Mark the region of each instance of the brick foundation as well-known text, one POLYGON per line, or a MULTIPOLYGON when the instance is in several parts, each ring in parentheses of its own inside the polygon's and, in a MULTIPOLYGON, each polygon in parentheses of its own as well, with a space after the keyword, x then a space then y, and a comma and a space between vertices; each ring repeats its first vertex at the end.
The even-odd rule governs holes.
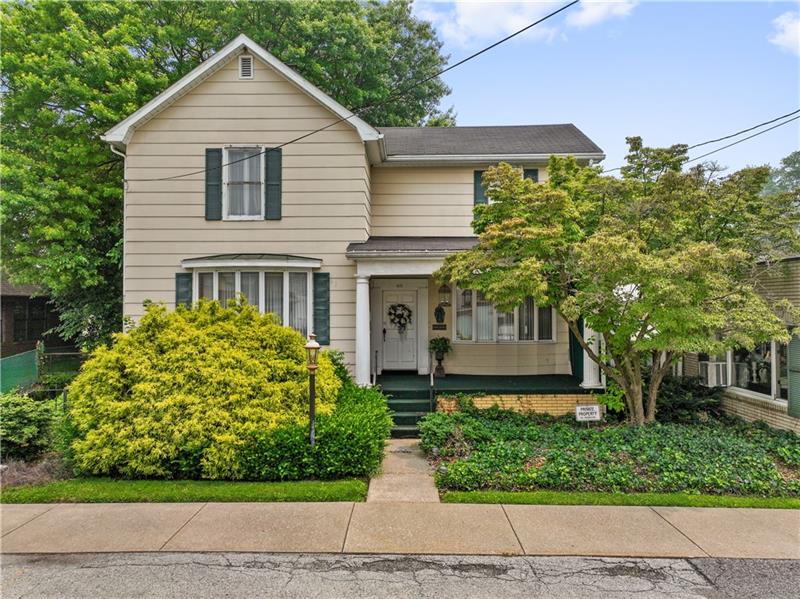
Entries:
POLYGON ((757 398, 740 395, 729 391, 722 396, 722 407, 727 413, 738 416, 748 421, 760 420, 766 422, 771 427, 800 433, 800 419, 788 415, 786 402, 781 402, 765 398, 757 398))
MULTIPOLYGON (((597 403, 592 394, 544 394, 508 395, 494 394, 496 395, 474 396, 469 397, 478 409, 485 409, 496 405, 501 408, 508 409, 523 413, 532 412, 547 413, 554 416, 560 416, 574 413, 575 405, 593 404, 597 403)), ((453 396, 439 395, 436 400, 437 411, 450 413, 456 410, 458 398, 453 396)))

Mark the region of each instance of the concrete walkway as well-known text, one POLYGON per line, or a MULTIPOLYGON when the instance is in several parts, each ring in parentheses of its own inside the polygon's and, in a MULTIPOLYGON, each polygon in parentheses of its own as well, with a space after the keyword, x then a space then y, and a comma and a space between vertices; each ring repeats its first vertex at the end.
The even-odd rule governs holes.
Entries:
POLYGON ((370 480, 367 502, 409 502, 440 503, 439 495, 434 483, 431 469, 420 447, 418 439, 391 439, 387 444, 380 474, 370 480))
POLYGON ((627 557, 731 557, 800 559, 800 510, 570 506, 523 506, 377 502, 373 503, 244 503, 0 505, 1 549, 3 553, 173 552, 284 552, 307 553, 612 556, 627 557))

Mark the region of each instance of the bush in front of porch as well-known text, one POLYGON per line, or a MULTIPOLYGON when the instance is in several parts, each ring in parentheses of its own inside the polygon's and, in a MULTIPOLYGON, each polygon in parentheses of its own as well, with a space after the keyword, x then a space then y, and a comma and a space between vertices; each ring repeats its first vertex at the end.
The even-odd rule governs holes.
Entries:
POLYGON ((491 408, 486 410, 469 409, 451 414, 437 413, 427 416, 420 424, 423 448, 437 465, 436 483, 442 490, 465 491, 552 491, 635 493, 672 493, 774 497, 800 497, 800 436, 734 420, 713 418, 698 424, 657 423, 641 427, 602 424, 591 428, 574 422, 571 417, 556 418, 491 408))
POLYGON ((303 337, 292 329, 279 325, 273 316, 242 303, 223 308, 216 302, 201 301, 193 308, 168 311, 162 306, 150 306, 140 324, 128 333, 117 335, 111 347, 98 349, 84 365, 69 391, 69 414, 75 429, 70 445, 76 469, 82 474, 136 478, 255 480, 289 480, 365 476, 377 468, 392 424, 385 397, 379 391, 356 388, 331 353, 321 354, 316 376, 317 400, 317 444, 312 450, 308 440, 308 374, 303 337))

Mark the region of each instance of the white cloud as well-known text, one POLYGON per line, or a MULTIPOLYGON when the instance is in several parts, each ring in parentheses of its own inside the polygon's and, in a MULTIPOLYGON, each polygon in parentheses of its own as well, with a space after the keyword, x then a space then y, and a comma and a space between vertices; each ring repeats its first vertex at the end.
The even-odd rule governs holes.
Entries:
MULTIPOLYGON (((514 32, 551 12, 563 4, 551 1, 464 0, 445 3, 422 0, 414 3, 414 10, 416 15, 432 22, 444 40, 457 45, 466 46, 481 41, 496 39, 514 32)), ((628 16, 638 0, 584 0, 580 4, 565 11, 566 21, 557 17, 550 21, 542 23, 524 34, 527 39, 543 39, 551 42, 561 31, 558 23, 565 23, 570 27, 588 27, 609 19, 628 16)))
POLYGON ((772 43, 799 56, 800 56, 800 12, 792 12, 790 11, 782 14, 772 21, 776 31, 767 39, 772 43))
POLYGON ((637 3, 635 0, 620 0, 614 1, 592 0, 584 0, 578 6, 579 10, 576 12, 570 12, 567 16, 566 21, 568 25, 578 27, 588 27, 616 17, 625 17, 629 15, 637 3))

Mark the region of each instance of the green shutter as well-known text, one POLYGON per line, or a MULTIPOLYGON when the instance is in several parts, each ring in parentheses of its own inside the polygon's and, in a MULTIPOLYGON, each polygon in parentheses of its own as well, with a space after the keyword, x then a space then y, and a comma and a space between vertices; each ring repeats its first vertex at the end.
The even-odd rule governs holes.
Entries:
POLYGON ((266 154, 266 182, 264 194, 265 202, 265 208, 264 213, 267 220, 281 220, 282 184, 282 148, 275 149, 267 149, 266 154))
POLYGON ((313 325, 317 341, 322 345, 330 345, 330 277, 329 273, 323 272, 314 272, 313 277, 313 316, 314 320, 313 325))
POLYGON ((206 220, 222 220, 222 148, 207 148, 205 160, 205 216, 206 220))
POLYGON ((192 302, 192 297, 193 277, 192 273, 186 273, 183 272, 175 274, 175 303, 176 307, 180 305, 191 306, 192 302))
POLYGON ((788 412, 790 416, 800 418, 800 336, 795 335, 788 345, 788 412))
POLYGON ((487 199, 485 195, 484 189, 482 185, 482 176, 485 171, 477 171, 477 169, 474 173, 474 205, 483 204, 487 204, 487 199))
POLYGON ((539 169, 524 169, 523 173, 525 179, 530 179, 535 182, 539 182, 538 172, 539 174, 539 169))

